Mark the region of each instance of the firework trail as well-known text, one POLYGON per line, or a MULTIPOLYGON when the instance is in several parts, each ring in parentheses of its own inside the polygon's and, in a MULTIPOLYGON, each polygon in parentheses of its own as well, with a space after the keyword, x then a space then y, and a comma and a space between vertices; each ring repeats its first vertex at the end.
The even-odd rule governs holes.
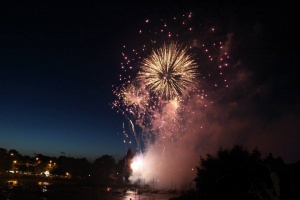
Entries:
MULTIPOLYGON (((170 177, 182 181, 188 176, 190 180, 194 173, 193 169, 196 163, 188 164, 189 156, 181 156, 183 151, 189 151, 189 146, 183 148, 183 144, 191 131, 191 124, 196 123, 193 119, 201 117, 198 112, 196 117, 194 110, 203 110, 214 102, 207 97, 207 90, 215 90, 221 86, 229 87, 225 78, 229 63, 228 49, 225 41, 229 39, 215 33, 215 28, 210 25, 201 27, 193 22, 191 12, 181 16, 157 20, 157 22, 146 19, 144 26, 137 32, 139 40, 135 40, 136 47, 130 47, 124 44, 122 53, 123 59, 121 66, 123 73, 118 76, 122 84, 114 88, 113 92, 117 98, 111 105, 128 120, 128 128, 135 139, 138 153, 134 158, 132 165, 133 171, 132 182, 142 178, 147 181, 156 179, 162 187, 170 184, 170 177), (196 109, 192 105, 196 105, 196 109)), ((197 120, 197 125, 202 129, 206 122, 197 120)), ((129 138, 125 130, 124 135, 129 138)))

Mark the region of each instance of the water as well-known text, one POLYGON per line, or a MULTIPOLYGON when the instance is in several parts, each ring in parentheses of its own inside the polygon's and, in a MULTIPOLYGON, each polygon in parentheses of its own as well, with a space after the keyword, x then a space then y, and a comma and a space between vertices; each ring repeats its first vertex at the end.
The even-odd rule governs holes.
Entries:
POLYGON ((136 191, 131 191, 129 190, 124 193, 123 189, 115 189, 108 191, 107 188, 99 187, 91 187, 80 185, 70 182, 60 181, 56 182, 49 180, 50 181, 32 180, 23 180, 9 179, 11 180, 2 181, 0 188, 0 200, 4 199, 7 200, 23 199, 34 200, 59 200, 61 199, 66 200, 70 199, 75 200, 136 200, 167 200, 179 196, 178 194, 171 194, 166 191, 157 191, 157 193, 145 192, 140 194, 136 191))

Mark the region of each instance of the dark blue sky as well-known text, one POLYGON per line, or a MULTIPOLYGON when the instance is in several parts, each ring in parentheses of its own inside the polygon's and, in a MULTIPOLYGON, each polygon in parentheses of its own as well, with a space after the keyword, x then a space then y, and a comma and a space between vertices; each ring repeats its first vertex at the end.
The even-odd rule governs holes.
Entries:
MULTIPOLYGON (((265 24, 271 36, 263 39, 270 47, 260 50, 249 49, 247 44, 239 46, 243 51, 238 55, 254 62, 260 62, 256 55, 261 50, 261 54, 268 53, 275 46, 273 57, 278 62, 274 64, 265 61, 267 69, 261 68, 262 64, 256 65, 257 82, 264 82, 266 74, 270 72, 274 75, 268 75, 268 80, 275 79, 279 77, 282 81, 274 81, 275 86, 269 99, 276 99, 269 102, 257 103, 262 115, 270 116, 274 107, 280 105, 279 115, 285 112, 287 108, 281 105, 286 104, 293 105, 297 114, 299 108, 298 79, 293 71, 295 62, 288 51, 294 52, 292 31, 294 16, 293 5, 284 6, 278 5, 262 5, 256 3, 243 6, 212 3, 175 3, 168 1, 145 3, 131 1, 124 3, 113 1, 51 1, 5 1, 1 3, 0 22, 0 147, 8 149, 16 149, 22 154, 32 155, 38 153, 54 156, 59 156, 61 151, 76 157, 85 157, 93 159, 104 154, 114 155, 119 158, 125 154, 128 147, 123 144, 122 135, 122 123, 124 119, 109 105, 114 99, 111 86, 118 83, 118 77, 120 66, 122 41, 132 40, 130 32, 138 29, 137 25, 148 16, 164 16, 184 10, 201 10, 204 18, 208 16, 219 19, 226 16, 231 28, 242 34, 252 22, 260 22, 265 24), (291 67, 285 70, 281 68, 283 63, 291 67), (284 55, 283 60, 278 60, 277 55, 284 55)), ((267 57, 272 60, 272 55, 267 57)))
POLYGON ((121 132, 121 117, 114 112, 109 105, 113 98, 110 86, 115 83, 117 77, 115 73, 119 66, 119 42, 117 32, 120 19, 111 16, 116 12, 113 6, 99 3, 94 6, 90 3, 79 2, 69 3, 56 3, 32 1, 31 3, 15 1, 10 1, 1 9, 1 68, 0 133, 1 137, 0 146, 10 149, 14 148, 25 154, 41 153, 51 155, 60 155, 61 150, 74 156, 93 158, 106 153, 120 156, 126 152, 125 148, 122 143, 122 137, 116 134, 121 132))

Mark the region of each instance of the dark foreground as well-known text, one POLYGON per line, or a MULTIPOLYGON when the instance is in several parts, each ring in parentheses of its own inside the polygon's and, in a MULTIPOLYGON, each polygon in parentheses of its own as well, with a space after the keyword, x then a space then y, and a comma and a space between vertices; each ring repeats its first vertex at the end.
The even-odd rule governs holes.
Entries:
POLYGON ((0 199, 11 200, 17 199, 24 200, 61 200, 59 199, 68 200, 87 200, 85 199, 94 200, 132 200, 136 199, 143 200, 166 200, 174 198, 180 196, 176 193, 171 193, 167 191, 150 191, 134 189, 112 188, 108 189, 107 187, 101 186, 89 186, 81 184, 67 180, 63 180, 57 181, 51 180, 29 179, 31 180, 23 179, 2 179, 0 182, 0 199))

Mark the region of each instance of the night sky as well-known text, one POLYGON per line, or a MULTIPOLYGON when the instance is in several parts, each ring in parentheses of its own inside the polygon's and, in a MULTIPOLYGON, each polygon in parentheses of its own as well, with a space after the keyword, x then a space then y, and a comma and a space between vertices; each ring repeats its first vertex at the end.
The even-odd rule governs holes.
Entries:
POLYGON ((61 152, 74 157, 85 157, 92 160, 104 154, 109 154, 119 158, 124 156, 129 146, 123 144, 122 129, 124 117, 111 108, 110 104, 115 98, 112 92, 112 85, 118 84, 121 58, 121 47, 124 42, 135 40, 133 32, 139 29, 138 25, 148 17, 166 17, 184 11, 191 11, 198 14, 199 18, 216 21, 221 27, 234 34, 231 52, 233 62, 243 61, 244 72, 250 80, 243 82, 240 89, 230 90, 230 97, 219 98, 219 103, 226 107, 228 102, 243 103, 232 119, 241 119, 253 129, 243 129, 245 135, 236 139, 239 143, 273 152, 282 157, 287 162, 293 162, 300 159, 299 112, 299 73, 296 69, 296 59, 298 52, 296 32, 296 9, 298 5, 291 3, 279 4, 275 3, 269 4, 250 2, 244 5, 219 3, 198 3, 186 1, 167 1, 143 3, 131 1, 127 2, 107 1, 3 1, 0 6, 0 147, 8 149, 16 149, 22 154, 31 156, 37 153, 52 156, 61 156, 61 152), (256 133, 250 136, 259 129, 264 130, 265 134, 256 133))

